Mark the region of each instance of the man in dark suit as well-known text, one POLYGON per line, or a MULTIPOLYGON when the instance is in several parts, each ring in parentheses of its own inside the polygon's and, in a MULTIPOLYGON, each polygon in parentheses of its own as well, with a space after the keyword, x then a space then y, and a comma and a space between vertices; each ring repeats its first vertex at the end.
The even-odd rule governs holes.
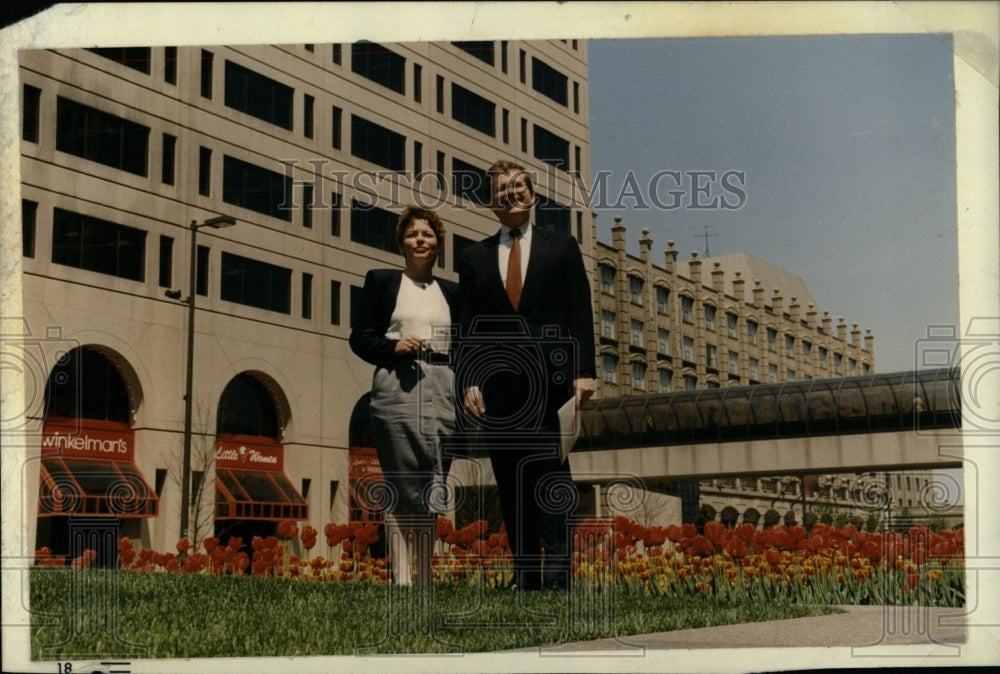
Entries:
POLYGON ((535 197, 531 176, 521 165, 501 160, 488 169, 491 192, 489 204, 502 225, 498 233, 465 249, 459 264, 459 295, 457 305, 461 347, 457 356, 456 385, 467 419, 474 418, 488 452, 499 492, 508 541, 514 556, 515 583, 520 589, 567 588, 570 577, 570 553, 567 517, 578 500, 567 461, 562 460, 559 448, 558 409, 574 396, 577 408, 594 394, 595 358, 593 312, 589 280, 578 243, 569 234, 538 229, 531 218, 535 197))

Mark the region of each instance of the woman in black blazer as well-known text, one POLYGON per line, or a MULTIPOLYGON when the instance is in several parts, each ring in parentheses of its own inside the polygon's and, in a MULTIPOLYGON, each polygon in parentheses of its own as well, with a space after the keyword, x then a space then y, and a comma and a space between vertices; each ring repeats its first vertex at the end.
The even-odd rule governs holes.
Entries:
POLYGON ((370 408, 377 454, 389 489, 385 499, 386 524, 394 583, 401 585, 432 582, 432 554, 438 514, 445 514, 447 503, 445 481, 449 464, 442 452, 442 441, 455 431, 455 410, 453 394, 453 372, 449 365, 449 357, 452 317, 457 295, 457 283, 433 277, 434 264, 443 247, 444 227, 436 212, 408 205, 401 214, 396 229, 396 241, 405 260, 405 269, 380 269, 367 272, 360 310, 352 326, 350 345, 355 354, 376 366, 373 378, 370 408), (416 555, 416 574, 410 569, 416 555))

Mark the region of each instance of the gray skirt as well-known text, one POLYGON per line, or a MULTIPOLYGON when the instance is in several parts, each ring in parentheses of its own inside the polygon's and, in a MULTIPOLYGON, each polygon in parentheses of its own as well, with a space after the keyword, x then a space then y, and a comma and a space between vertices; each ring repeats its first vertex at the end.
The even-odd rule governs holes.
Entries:
POLYGON ((398 360, 392 367, 377 367, 373 377, 370 410, 373 426, 375 447, 387 486, 381 504, 386 512, 401 514, 432 513, 447 514, 448 501, 445 481, 448 468, 443 457, 442 445, 456 428, 452 370, 446 365, 430 364, 417 360, 398 360))

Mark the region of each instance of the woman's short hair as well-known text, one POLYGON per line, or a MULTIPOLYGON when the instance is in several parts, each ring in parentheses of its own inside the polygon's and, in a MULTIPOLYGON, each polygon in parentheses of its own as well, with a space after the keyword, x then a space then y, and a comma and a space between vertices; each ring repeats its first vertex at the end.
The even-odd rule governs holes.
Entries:
POLYGON ((435 211, 419 207, 411 204, 406 206, 401 213, 397 223, 395 236, 397 244, 401 251, 405 233, 413 221, 421 219, 425 220, 434 232, 437 239, 438 254, 440 255, 443 250, 445 229, 442 221, 435 211))

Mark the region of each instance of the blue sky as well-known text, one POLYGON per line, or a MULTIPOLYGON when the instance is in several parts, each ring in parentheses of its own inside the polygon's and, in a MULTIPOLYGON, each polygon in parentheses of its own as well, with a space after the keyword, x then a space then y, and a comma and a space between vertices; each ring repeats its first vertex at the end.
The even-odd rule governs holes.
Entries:
MULTIPOLYGON (((668 239, 674 240, 683 260, 695 249, 704 257, 707 244, 712 256, 745 251, 803 278, 822 310, 875 334, 875 370, 885 372, 914 369, 916 341, 927 335, 927 326, 958 322, 958 266, 955 185, 954 97, 950 35, 890 35, 592 40, 588 43, 592 172, 609 171, 605 204, 595 204, 599 240, 610 243, 613 218, 620 214, 628 230, 629 251, 637 254, 641 229, 650 229, 655 260, 661 260, 668 239), (664 171, 716 171, 698 182, 709 190, 697 197, 698 203, 743 204, 735 209, 686 207, 692 197, 686 195, 678 208, 657 208, 648 194, 652 177, 664 171), (746 196, 722 187, 721 176, 735 170, 746 180, 735 184, 746 196), (629 170, 642 190, 638 199, 622 193, 629 170)), ((659 204, 673 206, 667 190, 677 188, 669 175, 659 181, 659 204)))

